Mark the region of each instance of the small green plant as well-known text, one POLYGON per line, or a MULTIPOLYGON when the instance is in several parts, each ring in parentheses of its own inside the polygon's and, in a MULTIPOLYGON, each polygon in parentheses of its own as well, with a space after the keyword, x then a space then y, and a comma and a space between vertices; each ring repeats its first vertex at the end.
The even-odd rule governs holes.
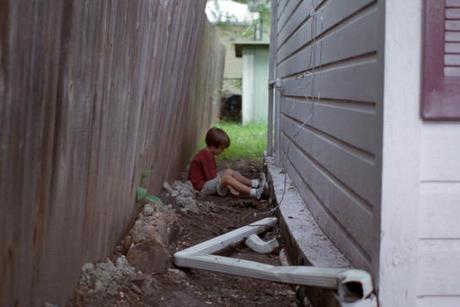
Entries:
POLYGON ((161 201, 159 197, 156 196, 148 193, 148 190, 145 186, 145 180, 151 175, 152 171, 153 170, 146 170, 141 173, 140 181, 140 185, 136 188, 136 200, 139 201, 146 201, 152 203, 157 203, 161 201))

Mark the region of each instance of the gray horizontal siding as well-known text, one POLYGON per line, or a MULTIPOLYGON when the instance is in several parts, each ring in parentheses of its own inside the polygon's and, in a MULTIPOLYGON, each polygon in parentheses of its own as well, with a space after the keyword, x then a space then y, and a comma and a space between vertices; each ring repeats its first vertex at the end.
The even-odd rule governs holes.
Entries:
POLYGON ((370 0, 351 1, 333 0, 314 1, 310 0, 296 1, 279 1, 277 33, 277 77, 282 80, 282 91, 277 103, 278 122, 276 151, 281 158, 280 162, 296 185, 310 210, 323 230, 354 265, 376 272, 378 265, 381 157, 383 64, 381 48, 383 37, 381 31, 383 24, 381 2, 370 0))
POLYGON ((295 77, 289 78, 284 78, 283 89, 285 96, 313 97, 317 97, 321 96, 322 99, 333 99, 348 102, 362 102, 374 105, 378 102, 379 86, 374 76, 380 71, 380 63, 377 63, 374 58, 370 60, 350 63, 347 65, 338 65, 332 69, 328 70, 322 70, 321 73, 310 74, 300 78, 295 77), (315 82, 312 81, 315 77, 315 82), (334 84, 334 86, 329 85, 334 84))
POLYGON ((278 28, 280 32, 286 25, 290 19, 291 15, 295 12, 295 10, 301 1, 302 0, 288 0, 284 8, 281 8, 281 15, 279 16, 278 23, 278 28))
MULTIPOLYGON (((287 26, 278 34, 279 61, 282 61, 289 56, 295 55, 294 51, 312 42, 313 39, 318 39, 318 37, 328 36, 328 40, 341 45, 341 48, 351 47, 355 45, 342 44, 347 41, 347 35, 341 31, 351 32, 354 38, 359 37, 363 39, 355 42, 365 46, 369 46, 374 45, 370 42, 366 42, 366 38, 375 41, 376 37, 372 35, 372 29, 360 29, 360 25, 364 25, 369 26, 375 29, 376 23, 368 20, 369 18, 361 18, 363 14, 368 15, 376 14, 376 10, 370 10, 365 9, 374 1, 368 0, 362 0, 350 2, 342 1, 334 1, 330 0, 315 13, 323 19, 314 23, 310 15, 312 1, 303 1, 299 11, 297 12, 299 16, 304 16, 307 11, 307 18, 303 20, 293 20, 294 26, 291 28, 287 26), (303 21, 303 25, 299 26, 303 21), (330 36, 334 37, 331 40, 330 36)), ((302 50, 305 51, 311 50, 307 48, 302 50)), ((328 49, 325 45, 323 49, 328 49)), ((340 49, 335 50, 340 52, 340 49)), ((359 53, 355 51, 354 54, 359 53)))
POLYGON ((347 105, 341 106, 340 102, 335 105, 322 101, 294 99, 286 97, 281 107, 281 112, 285 115, 298 120, 301 126, 305 121, 305 117, 311 117, 305 124, 318 130, 318 133, 323 133, 335 139, 336 142, 345 144, 356 149, 356 153, 366 156, 373 160, 375 151, 379 145, 379 140, 373 137, 378 130, 374 124, 376 121, 376 115, 374 110, 368 111, 363 111, 353 108, 347 108, 347 105), (363 129, 363 127, 369 127, 369 129, 363 129))
POLYGON ((356 242, 347 229, 341 224, 324 204, 324 202, 316 195, 314 190, 303 178, 298 168, 294 166, 295 162, 291 162, 290 159, 285 159, 283 167, 285 168, 291 179, 298 189, 301 196, 307 202, 311 214, 315 217, 316 221, 325 232, 327 232, 327 236, 334 242, 347 242, 346 246, 342 247, 336 243, 336 246, 340 247, 342 252, 345 254, 353 254, 353 265, 364 268, 369 266, 370 259, 366 252, 363 252, 358 242, 356 242), (326 228, 323 226, 327 224, 326 228))

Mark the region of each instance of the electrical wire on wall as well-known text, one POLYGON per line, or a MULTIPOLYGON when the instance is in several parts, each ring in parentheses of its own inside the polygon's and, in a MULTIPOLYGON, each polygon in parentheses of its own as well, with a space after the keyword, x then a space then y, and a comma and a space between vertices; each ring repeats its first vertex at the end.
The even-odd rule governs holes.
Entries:
MULTIPOLYGON (((311 111, 302 122, 301 124, 292 136, 285 149, 285 142, 280 141, 279 147, 282 151, 284 159, 282 159, 283 167, 285 171, 284 176, 283 193, 276 207, 269 210, 257 213, 257 215, 262 214, 274 214, 283 202, 286 194, 287 186, 287 167, 291 146, 296 140, 300 133, 308 124, 312 125, 314 119, 315 103, 321 100, 321 70, 323 50, 322 47, 322 40, 318 40, 318 36, 323 33, 323 16, 318 16, 318 5, 322 2, 321 0, 317 6, 316 1, 313 0, 312 3, 310 12, 306 22, 311 21, 310 34, 311 41, 306 44, 305 49, 309 45, 311 46, 310 50, 311 50, 309 57, 307 59, 305 69, 303 73, 297 76, 295 80, 310 78, 312 78, 302 86, 298 85, 297 89, 301 89, 306 103, 311 103, 311 111), (317 86, 318 88, 317 93, 315 93, 317 86), (311 89, 309 94, 309 88, 311 89)), ((296 104, 294 102, 291 107, 291 113, 295 113, 296 104)), ((279 89, 281 92, 281 97, 284 97, 283 89, 279 89)), ((276 127, 279 129, 282 127, 276 127)))

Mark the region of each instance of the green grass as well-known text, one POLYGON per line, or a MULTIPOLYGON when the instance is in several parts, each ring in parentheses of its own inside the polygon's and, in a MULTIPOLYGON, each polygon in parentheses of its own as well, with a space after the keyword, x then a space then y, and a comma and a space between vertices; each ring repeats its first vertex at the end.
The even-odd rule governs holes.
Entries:
POLYGON ((245 125, 231 122, 219 122, 216 126, 226 131, 230 138, 231 144, 219 157, 219 159, 226 160, 232 160, 243 159, 254 160, 261 159, 266 148, 267 136, 267 123, 265 122, 250 123, 245 125))

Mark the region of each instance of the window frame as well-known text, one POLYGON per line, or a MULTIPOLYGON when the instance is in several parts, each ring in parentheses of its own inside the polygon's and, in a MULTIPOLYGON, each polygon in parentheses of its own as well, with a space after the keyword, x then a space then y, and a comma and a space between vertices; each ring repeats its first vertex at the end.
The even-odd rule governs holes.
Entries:
POLYGON ((421 115, 424 120, 460 120, 460 77, 452 77, 444 76, 445 35, 446 35, 445 22, 447 19, 445 12, 447 1, 454 2, 460 6, 460 1, 444 0, 424 0, 424 15, 423 54, 422 95, 421 115))

